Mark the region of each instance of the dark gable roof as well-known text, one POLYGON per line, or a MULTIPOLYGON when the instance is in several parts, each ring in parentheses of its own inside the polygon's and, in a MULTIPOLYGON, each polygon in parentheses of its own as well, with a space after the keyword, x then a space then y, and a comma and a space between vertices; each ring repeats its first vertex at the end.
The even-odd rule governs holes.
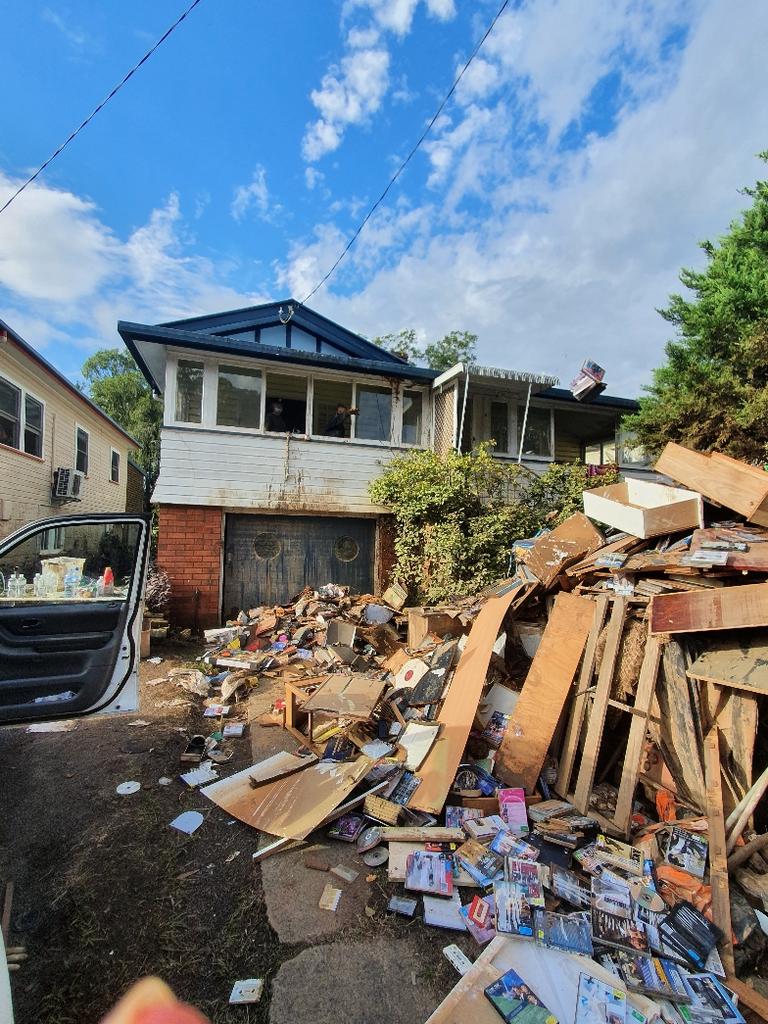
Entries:
POLYGON ((157 326, 176 328, 189 332, 200 332, 208 334, 219 334, 228 330, 242 330, 279 323, 281 308, 283 320, 288 314, 289 307, 293 308, 291 323, 332 343, 351 356, 371 360, 407 365, 407 360, 387 351, 329 319, 289 298, 281 301, 164 323, 157 326))
POLYGON ((12 328, 0 318, 0 332, 4 332, 15 344, 57 381, 60 385, 105 420, 116 430, 137 447, 140 447, 140 443, 102 409, 69 381, 66 377, 41 355, 12 328))

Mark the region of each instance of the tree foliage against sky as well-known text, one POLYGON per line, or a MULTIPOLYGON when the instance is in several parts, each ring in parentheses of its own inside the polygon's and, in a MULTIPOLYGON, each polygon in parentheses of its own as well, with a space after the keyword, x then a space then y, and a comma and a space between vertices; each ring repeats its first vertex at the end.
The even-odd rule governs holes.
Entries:
POLYGON ((134 457, 146 474, 146 493, 151 495, 159 470, 160 428, 162 421, 162 403, 153 397, 151 389, 129 353, 116 349, 103 349, 96 352, 85 361, 81 369, 84 389, 88 396, 140 443, 141 447, 134 457))
MULTIPOLYGON (((673 294, 661 315, 676 328, 677 337, 666 345, 667 362, 655 370, 639 412, 625 419, 624 426, 635 433, 639 442, 651 455, 656 455, 670 439, 701 450, 719 450, 751 461, 768 462, 768 182, 758 181, 754 187, 742 190, 753 201, 717 243, 706 241, 700 244, 708 259, 704 271, 683 269, 679 278, 691 295, 673 294)), ((768 162, 768 153, 761 153, 761 158, 768 162)))
POLYGON ((440 340, 427 344, 422 348, 417 344, 415 329, 402 329, 398 332, 376 337, 372 342, 391 352, 402 356, 411 362, 417 363, 423 361, 430 368, 443 371, 460 362, 467 363, 475 361, 477 335, 467 331, 451 331, 440 340))

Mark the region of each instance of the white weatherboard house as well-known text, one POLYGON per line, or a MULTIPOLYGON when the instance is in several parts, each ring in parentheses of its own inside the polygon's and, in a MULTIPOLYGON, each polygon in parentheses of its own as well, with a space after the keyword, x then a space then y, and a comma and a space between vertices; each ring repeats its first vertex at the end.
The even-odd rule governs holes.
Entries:
POLYGON ((552 377, 460 364, 443 373, 411 364, 305 307, 289 300, 157 325, 120 322, 117 329, 152 387, 165 398, 159 479, 152 499, 159 509, 159 562, 173 578, 173 618, 178 622, 207 627, 240 608, 286 600, 306 585, 337 581, 364 593, 381 585, 391 560, 391 537, 381 522, 385 509, 370 502, 368 486, 393 456, 412 448, 467 449, 493 437, 496 455, 540 471, 551 461, 614 463, 642 472, 634 452, 621 443, 620 417, 638 406, 632 400, 602 396, 583 406, 552 377), (332 422, 339 406, 357 409, 357 414, 332 422))

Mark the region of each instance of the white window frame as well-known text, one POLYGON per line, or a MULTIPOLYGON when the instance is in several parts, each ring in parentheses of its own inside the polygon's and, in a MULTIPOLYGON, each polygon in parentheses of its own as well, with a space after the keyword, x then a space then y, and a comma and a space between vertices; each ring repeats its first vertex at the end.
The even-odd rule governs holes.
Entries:
POLYGON ((4 448, 40 462, 45 462, 45 437, 46 415, 46 403, 33 392, 24 387, 4 371, 0 375, 1 379, 19 392, 19 431, 18 446, 3 444, 4 448), (41 406, 41 455, 25 452, 26 412, 26 400, 28 396, 41 406))
POLYGON ((121 467, 122 459, 120 450, 119 450, 111 446, 110 452, 109 481, 115 484, 119 484, 121 481, 121 467), (114 455, 117 455, 118 462, 117 465, 117 477, 115 480, 112 475, 114 455))
MULTIPOLYGON (((490 426, 491 402, 506 402, 508 411, 508 428, 509 450, 505 452, 493 452, 493 457, 502 460, 517 460, 519 447, 517 437, 518 419, 517 412, 518 406, 525 406, 525 397, 481 394, 472 395, 473 407, 472 437, 479 442, 490 439, 490 426)), ((523 455, 523 461, 547 463, 554 461, 555 442, 554 429, 554 407, 531 400, 529 409, 543 409, 549 412, 550 434, 550 455, 523 455)))
MULTIPOLYGON (((550 462, 554 462, 555 442, 554 417, 554 407, 531 400, 529 404, 529 411, 534 408, 539 409, 543 409, 549 412, 549 438, 550 454, 546 456, 538 455, 529 455, 523 454, 522 461, 550 462)), ((518 454, 517 431, 517 425, 515 425, 515 459, 518 454)), ((516 405, 525 405, 525 399, 516 400, 516 405)))
POLYGON ((88 478, 91 466, 90 451, 90 431, 79 423, 75 421, 74 436, 74 451, 73 466, 77 472, 78 470, 78 436, 78 432, 81 431, 85 434, 87 439, 86 450, 86 468, 83 475, 88 478))
POLYGON ((211 354, 204 355, 183 350, 169 349, 166 366, 164 426, 196 430, 206 430, 252 436, 278 437, 283 436, 265 429, 269 373, 302 378, 307 384, 306 432, 292 436, 298 439, 383 448, 423 448, 429 446, 431 405, 430 387, 393 381, 383 377, 356 374, 328 369, 310 367, 284 366, 274 361, 259 360, 235 355, 211 354), (390 388, 392 392, 390 441, 382 441, 356 437, 352 418, 351 438, 335 438, 313 433, 314 380, 343 381, 352 385, 352 402, 354 407, 357 401, 357 387, 363 385, 390 388), (259 369, 262 375, 260 427, 250 429, 216 424, 219 365, 259 369), (203 364, 203 390, 201 424, 175 420, 177 370, 179 359, 203 364), (420 445, 404 445, 401 440, 402 428, 402 388, 422 393, 422 437, 420 445))
POLYGON ((66 527, 53 527, 41 532, 41 547, 39 553, 42 555, 57 555, 64 549, 65 543, 65 533, 66 527))

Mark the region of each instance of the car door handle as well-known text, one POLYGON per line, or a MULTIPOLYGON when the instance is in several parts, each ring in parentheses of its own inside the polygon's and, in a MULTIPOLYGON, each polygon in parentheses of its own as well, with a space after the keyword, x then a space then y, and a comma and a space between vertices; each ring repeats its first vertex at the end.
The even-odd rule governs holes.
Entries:
POLYGON ((25 631, 39 628, 41 624, 41 619, 25 619, 20 624, 20 628, 25 631))

